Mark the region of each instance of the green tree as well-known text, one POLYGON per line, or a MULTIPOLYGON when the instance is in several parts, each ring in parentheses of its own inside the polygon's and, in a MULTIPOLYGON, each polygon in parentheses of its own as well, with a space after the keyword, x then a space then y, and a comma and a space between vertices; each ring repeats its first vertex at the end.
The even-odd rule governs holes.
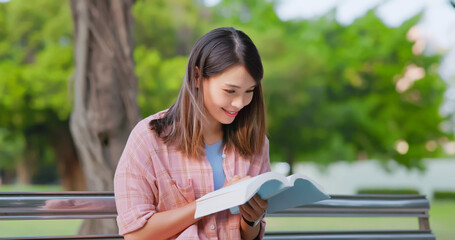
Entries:
POLYGON ((194 43, 209 27, 213 15, 212 11, 199 3, 199 1, 189 0, 138 0, 134 5, 132 10, 135 18, 135 30, 134 35, 136 47, 134 51, 135 71, 138 77, 139 84, 138 101, 140 108, 143 117, 170 107, 177 97, 184 76, 188 56, 194 43))
POLYGON ((83 189, 84 185, 73 143, 69 132, 68 121, 71 105, 67 91, 67 80, 73 70, 72 41, 72 31, 71 20, 67 3, 60 3, 50 0, 46 0, 31 4, 25 1, 13 1, 0 4, 0 120, 0 127, 10 139, 17 139, 24 152, 16 151, 9 157, 0 161, 15 161, 19 175, 18 180, 24 184, 31 181, 39 165, 58 159, 57 164, 63 185, 67 189, 83 189), (53 156, 45 153, 53 149, 53 156))
MULTIPOLYGON (((445 86, 436 73, 440 56, 412 55, 412 43, 404 38, 410 27, 418 23, 419 15, 397 28, 388 28, 371 12, 348 26, 341 26, 335 21, 334 11, 318 19, 281 21, 274 11, 276 1, 224 1, 211 8, 203 7, 200 1, 137 0, 132 9, 136 22, 134 33, 135 47, 134 52, 135 72, 138 77, 138 101, 142 117, 164 109, 173 103, 181 84, 189 52, 196 39, 215 27, 234 26, 248 33, 259 48, 265 68, 264 88, 268 112, 268 125, 272 161, 313 161, 324 165, 334 161, 369 158, 394 159, 407 166, 419 167, 419 159, 441 156, 440 139, 447 135, 437 128, 444 119, 438 114, 445 86), (397 90, 397 84, 410 71, 424 71, 424 77, 416 81, 405 90, 397 90), (403 155, 396 150, 396 143, 401 140, 409 145, 403 155)), ((39 166, 46 159, 76 159, 72 140, 56 141, 69 136, 68 123, 73 98, 66 82, 73 72, 73 30, 68 2, 45 0, 30 5, 27 1, 16 1, 0 4, 0 118, 0 168, 7 169, 16 166, 39 166), (69 152, 73 157, 62 155, 69 152)))
MULTIPOLYGON (((88 190, 99 191, 115 189, 113 181, 115 170, 130 132, 139 120, 139 110, 136 99, 137 95, 137 80, 134 70, 133 52, 134 46, 132 38, 133 28, 133 17, 131 11, 134 0, 122 0, 114 1, 104 0, 88 1, 70 0, 71 12, 73 17, 75 33, 74 40, 75 63, 74 84, 74 104, 70 124, 71 133, 77 146, 78 153, 83 164, 88 190)), ((80 234, 103 233, 114 233, 118 231, 114 219, 94 219, 84 221, 79 231, 80 234)))
POLYGON ((265 69, 264 88, 268 109, 268 126, 271 149, 272 160, 289 162, 292 166, 295 161, 312 161, 325 165, 335 161, 344 160, 348 161, 370 158, 382 160, 394 159, 400 163, 409 167, 420 167, 420 160, 424 158, 437 157, 443 154, 441 146, 437 144, 448 135, 438 128, 445 119, 439 115, 445 85, 436 72, 441 56, 414 55, 412 51, 412 43, 406 39, 406 33, 420 20, 420 14, 407 21, 397 28, 388 28, 371 11, 348 26, 342 26, 335 21, 335 10, 317 19, 307 20, 280 21, 273 10, 274 2, 264 1, 223 1, 212 10, 217 13, 213 18, 214 25, 233 25, 248 32, 257 45, 262 56, 265 69), (404 149, 397 151, 397 142, 405 143, 404 149), (403 89, 404 78, 413 83, 403 89), (413 80, 409 75, 422 75, 413 80))
POLYGON ((341 160, 353 160, 366 157, 384 160, 394 159, 409 167, 418 167, 420 158, 439 156, 437 152, 428 151, 425 146, 428 141, 436 141, 445 135, 438 128, 443 119, 439 114, 445 84, 438 76, 436 70, 439 56, 430 57, 412 54, 412 43, 405 38, 409 28, 417 23, 419 16, 411 19, 398 28, 388 28, 370 11, 366 16, 357 20, 351 25, 344 27, 335 22, 332 12, 310 25, 303 23, 301 29, 294 37, 307 36, 309 41, 305 37, 295 44, 286 44, 293 50, 294 62, 289 62, 290 73, 281 73, 271 80, 271 113, 276 114, 270 117, 272 122, 270 127, 271 139, 290 163, 296 158, 325 164, 341 160), (397 91, 397 80, 403 77, 408 66, 417 66, 425 72, 425 76, 403 91, 397 91), (396 143, 400 140, 406 141, 409 147, 407 152, 397 153, 396 143), (289 84, 294 91, 285 98, 277 86, 289 84), (279 111, 285 112, 280 119, 279 111), (283 110, 282 105, 288 106, 283 110))

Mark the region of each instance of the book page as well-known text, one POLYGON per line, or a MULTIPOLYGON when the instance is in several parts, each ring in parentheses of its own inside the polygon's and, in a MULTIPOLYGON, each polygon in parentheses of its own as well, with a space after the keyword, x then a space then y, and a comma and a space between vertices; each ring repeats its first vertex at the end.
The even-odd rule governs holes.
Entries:
POLYGON ((294 182, 294 186, 288 189, 269 199, 268 203, 269 205, 267 212, 275 212, 286 209, 300 206, 316 202, 322 200, 331 198, 330 197, 323 188, 305 176, 289 176, 294 182))
POLYGON ((296 174, 291 175, 287 177, 288 181, 292 184, 290 185, 294 185, 295 180, 300 179, 304 179, 309 181, 317 188, 324 193, 327 194, 323 187, 319 184, 313 180, 309 177, 305 175, 300 173, 296 173, 296 174))
POLYGON ((289 186, 287 179, 283 175, 271 172, 268 172, 263 174, 241 181, 213 192, 207 194, 197 200, 196 201, 196 209, 195 218, 200 217, 220 211, 227 209, 231 209, 231 212, 238 213, 238 206, 244 204, 252 197, 261 190, 262 197, 267 197, 268 198, 278 193, 283 186, 289 186), (267 183, 261 189, 261 187, 266 181, 267 183), (270 182, 271 178, 274 181, 270 182))
MULTIPOLYGON (((291 187, 291 184, 283 177, 284 178, 274 179, 267 179, 259 188, 253 184, 250 187, 252 188, 248 190, 248 194, 247 196, 248 200, 256 194, 258 194, 261 198, 266 200, 276 195, 290 187, 291 187)), ((230 208, 231 214, 235 214, 239 213, 239 209, 237 205, 236 207, 230 208)))
POLYGON ((223 195, 227 193, 235 191, 239 191, 239 189, 247 189, 248 185, 256 179, 254 178, 250 178, 236 183, 235 184, 224 187, 212 192, 205 195, 198 199, 198 201, 203 201, 203 200, 218 196, 223 195))
POLYGON ((238 206, 244 204, 257 193, 262 199, 268 199, 268 212, 274 212, 285 209, 303 205, 330 198, 321 187, 310 179, 303 175, 297 174, 287 177, 277 173, 269 172, 236 183, 207 194, 196 200, 196 207, 195 218, 201 217, 228 209, 234 214, 239 212, 238 206))

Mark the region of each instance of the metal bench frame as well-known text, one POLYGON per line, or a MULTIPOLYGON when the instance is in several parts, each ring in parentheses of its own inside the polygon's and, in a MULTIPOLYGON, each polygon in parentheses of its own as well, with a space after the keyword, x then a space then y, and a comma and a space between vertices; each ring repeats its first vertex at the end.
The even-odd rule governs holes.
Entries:
MULTIPOLYGON (((339 240, 343 239, 419 239, 434 240, 435 236, 430 229, 428 212, 430 207, 429 201, 422 195, 333 195, 331 199, 326 200, 313 204, 287 210, 276 213, 269 213, 266 217, 409 217, 418 218, 418 229, 392 230, 350 231, 267 231, 264 239, 335 239, 339 240)), ((113 218, 117 216, 115 205, 114 192, 108 191, 104 192, 0 192, 0 220, 27 220, 50 219, 90 219, 113 218)), ((109 239, 124 239, 119 235, 91 235, 89 236, 48 236, 1 238, 0 239, 109 239)))

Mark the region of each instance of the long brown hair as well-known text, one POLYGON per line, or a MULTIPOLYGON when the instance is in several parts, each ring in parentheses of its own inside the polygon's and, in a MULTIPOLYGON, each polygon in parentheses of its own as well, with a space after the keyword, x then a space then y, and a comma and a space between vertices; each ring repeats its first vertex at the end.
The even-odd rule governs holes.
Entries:
POLYGON ((149 124, 166 143, 175 142, 180 151, 193 157, 199 157, 204 155, 204 140, 202 130, 202 124, 206 113, 203 102, 202 84, 197 85, 197 76, 201 79, 218 75, 233 65, 242 65, 255 80, 257 85, 254 90, 252 101, 240 111, 233 122, 222 126, 223 132, 223 143, 228 150, 235 148, 243 156, 247 157, 260 152, 265 140, 265 113, 261 81, 263 77, 263 68, 260 56, 256 47, 250 38, 243 32, 230 27, 213 29, 200 38, 193 47, 190 54, 182 86, 176 101, 169 109, 162 118, 152 120, 149 124))

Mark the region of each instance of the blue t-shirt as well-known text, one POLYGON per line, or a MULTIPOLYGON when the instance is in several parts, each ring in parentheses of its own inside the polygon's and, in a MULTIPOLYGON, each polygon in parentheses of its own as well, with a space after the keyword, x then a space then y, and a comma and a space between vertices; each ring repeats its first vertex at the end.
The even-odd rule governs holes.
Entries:
POLYGON ((219 189, 220 188, 224 185, 225 179, 225 174, 223 169, 222 146, 222 140, 220 140, 220 141, 212 145, 205 145, 205 151, 207 158, 209 161, 211 165, 213 173, 214 186, 215 190, 219 189))

